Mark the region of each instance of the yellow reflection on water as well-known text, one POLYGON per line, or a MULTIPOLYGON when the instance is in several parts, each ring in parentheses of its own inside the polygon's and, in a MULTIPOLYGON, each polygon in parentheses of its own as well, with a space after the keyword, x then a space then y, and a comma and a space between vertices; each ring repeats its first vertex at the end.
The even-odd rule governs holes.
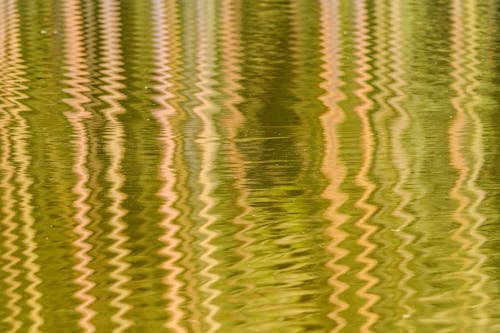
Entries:
MULTIPOLYGON (((0 167, 3 172, 0 184, 2 193, 1 199, 2 203, 2 245, 3 249, 1 258, 4 263, 1 269, 7 274, 3 279, 5 284, 4 293, 7 298, 5 306, 8 311, 8 313, 3 320, 9 325, 11 331, 17 331, 23 323, 17 318, 22 310, 19 303, 22 297, 18 290, 21 285, 19 280, 21 272, 16 266, 21 260, 19 257, 19 247, 17 244, 19 237, 16 232, 18 228, 14 220, 16 214, 14 209, 16 204, 14 196, 16 188, 12 181, 15 174, 15 167, 12 161, 11 141, 9 127, 13 118, 8 112, 9 108, 13 106, 11 99, 11 94, 2 93, 0 99, 0 109, 2 113, 0 118, 1 158, 0 167)), ((13 17, 12 9, 14 9, 11 2, 6 10, 1 12, 0 25, 0 61, 3 65, 0 69, 1 76, 7 79, 2 85, 2 91, 11 92, 12 88, 11 86, 12 77, 8 75, 7 69, 10 67, 12 61, 10 49, 12 41, 12 36, 17 37, 12 31, 12 22, 8 19, 13 17)))
POLYGON ((477 76, 479 72, 476 68, 479 62, 477 58, 476 27, 477 18, 474 6, 458 1, 453 1, 452 8, 452 64, 454 68, 452 75, 455 80, 452 86, 457 93, 457 97, 453 98, 451 102, 456 112, 454 119, 449 130, 449 139, 451 163, 458 171, 458 177, 455 186, 451 189, 450 196, 459 203, 453 215, 454 220, 460 225, 453 233, 451 238, 460 244, 460 249, 452 255, 461 259, 463 263, 461 273, 454 276, 463 280, 462 285, 456 292, 461 305, 458 315, 461 320, 458 330, 463 333, 472 329, 487 330, 489 318, 487 308, 491 298, 484 290, 488 277, 481 269, 486 259, 480 249, 487 239, 478 230, 486 219, 476 210, 486 194, 475 184, 483 163, 482 138, 482 126, 475 111, 476 99, 474 92, 478 86, 477 76))
POLYGON ((395 95, 387 101, 393 108, 397 115, 391 127, 391 137, 392 158, 398 174, 398 179, 393 189, 394 193, 400 198, 397 206, 392 214, 401 221, 395 230, 401 241, 396 251, 400 258, 397 266, 402 275, 396 286, 402 291, 397 303, 400 311, 401 318, 395 325, 408 332, 416 332, 410 320, 416 311, 409 301, 415 292, 408 282, 412 279, 414 272, 410 269, 409 264, 413 258, 413 254, 407 247, 414 241, 415 237, 408 229, 415 217, 408 211, 407 206, 412 199, 412 193, 406 187, 410 177, 411 167, 407 152, 403 143, 403 135, 410 126, 410 118, 401 101, 407 98, 403 89, 407 84, 403 77, 403 60, 402 47, 403 43, 401 10, 400 1, 394 1, 390 3, 389 16, 392 23, 389 34, 389 47, 392 57, 390 66, 391 72, 390 76, 394 82, 390 86, 395 95))

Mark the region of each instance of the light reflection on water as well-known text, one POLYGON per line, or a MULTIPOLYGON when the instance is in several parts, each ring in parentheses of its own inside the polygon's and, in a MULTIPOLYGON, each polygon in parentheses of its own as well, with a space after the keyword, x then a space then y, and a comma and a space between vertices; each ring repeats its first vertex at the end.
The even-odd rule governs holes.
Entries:
POLYGON ((493 332, 500 330, 498 262, 499 229, 498 116, 499 7, 493 2, 450 0, 439 3, 414 1, 205 1, 69 1, 59 2, 4 0, 0 5, 0 313, 1 332, 493 332))

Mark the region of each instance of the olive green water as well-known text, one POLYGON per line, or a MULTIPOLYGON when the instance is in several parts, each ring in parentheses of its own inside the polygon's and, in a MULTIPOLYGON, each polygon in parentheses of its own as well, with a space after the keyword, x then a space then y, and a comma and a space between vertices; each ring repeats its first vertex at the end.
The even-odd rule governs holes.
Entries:
POLYGON ((0 332, 463 332, 500 333, 500 82, 500 7, 498 1, 404 1, 264 0, 260 1, 162 0, 50 1, 2 0, 0 10, 0 332))

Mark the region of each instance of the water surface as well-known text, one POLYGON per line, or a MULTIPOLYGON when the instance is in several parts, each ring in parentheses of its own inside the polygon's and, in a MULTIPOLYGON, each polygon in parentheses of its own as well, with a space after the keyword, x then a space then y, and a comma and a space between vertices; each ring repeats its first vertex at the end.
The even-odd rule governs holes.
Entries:
POLYGON ((500 187, 499 120, 500 7, 496 1, 423 1, 247 0, 53 1, 3 0, 0 9, 0 332, 500 332, 500 187))

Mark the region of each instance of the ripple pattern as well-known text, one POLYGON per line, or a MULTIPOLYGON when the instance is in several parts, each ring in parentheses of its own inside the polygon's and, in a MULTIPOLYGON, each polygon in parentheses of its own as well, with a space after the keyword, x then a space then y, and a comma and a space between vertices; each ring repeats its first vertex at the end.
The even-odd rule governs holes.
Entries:
POLYGON ((366 332, 499 332, 500 234, 499 112, 500 12, 496 1, 460 0, 439 1, 241 0, 149 0, 47 1, 7 0, 0 2, 0 320, 0 332, 260 332, 366 332))

